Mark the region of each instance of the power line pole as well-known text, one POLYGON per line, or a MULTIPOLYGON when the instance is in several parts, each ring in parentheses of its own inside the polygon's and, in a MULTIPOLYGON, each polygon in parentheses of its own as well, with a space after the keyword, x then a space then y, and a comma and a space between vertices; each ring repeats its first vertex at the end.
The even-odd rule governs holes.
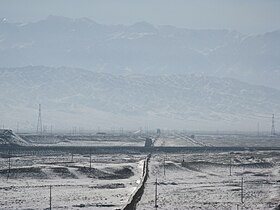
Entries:
POLYGON ((90 149, 90 170, 91 168, 91 161, 92 163, 91 158, 92 151, 90 149))
POLYGON ((158 197, 157 199, 157 188, 158 182, 157 184, 157 179, 156 177, 155 186, 155 206, 153 206, 157 209, 158 208, 157 201, 158 197))
POLYGON ((51 184, 49 189, 50 191, 49 205, 49 209, 51 210, 52 208, 52 193, 51 195, 52 191, 51 188, 52 188, 51 184))
POLYGON ((41 104, 39 104, 39 111, 37 125, 37 134, 41 133, 39 134, 42 135, 42 125, 41 110, 41 104))
POLYGON ((257 128, 257 133, 259 137, 260 135, 260 125, 258 121, 257 128))
POLYGON ((9 161, 8 165, 9 169, 9 173, 10 175, 11 165, 11 155, 9 150, 9 161))
POLYGON ((242 176, 241 183, 241 203, 244 203, 244 181, 242 176))
POLYGON ((8 155, 8 171, 7 179, 8 181, 9 177, 11 169, 11 154, 9 150, 8 155))
POLYGON ((17 121, 17 135, 19 132, 19 123, 17 121))
POLYGON ((229 170, 230 174, 229 174, 231 177, 232 173, 232 158, 230 156, 230 165, 229 170))
POLYGON ((274 113, 272 116, 272 121, 271 134, 273 136, 276 134, 275 129, 275 122, 274 113))
POLYGON ((165 173, 166 175, 165 170, 165 156, 164 158, 164 166, 163 164, 164 168, 164 176, 165 178, 165 173))

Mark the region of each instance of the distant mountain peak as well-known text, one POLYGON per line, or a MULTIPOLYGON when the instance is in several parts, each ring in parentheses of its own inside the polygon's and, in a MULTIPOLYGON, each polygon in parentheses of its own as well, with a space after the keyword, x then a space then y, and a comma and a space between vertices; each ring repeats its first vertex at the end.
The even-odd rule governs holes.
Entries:
POLYGON ((24 24, 12 23, 2 18, 0 24, 0 66, 24 66, 32 64, 50 66, 68 66, 79 67, 95 71, 122 74, 129 72, 133 73, 154 74, 173 73, 210 75, 236 78, 243 81, 255 84, 260 84, 280 89, 279 83, 280 71, 280 39, 280 30, 256 36, 243 35, 236 31, 211 29, 205 30, 187 29, 170 26, 155 26, 144 21, 129 25, 108 25, 100 24, 88 18, 79 18, 75 19, 59 16, 51 15, 41 21, 24 24))
POLYGON ((0 18, 0 22, 3 23, 4 23, 8 22, 7 18, 3 17, 5 18, 0 18))
POLYGON ((94 21, 91 19, 86 17, 82 17, 82 18, 75 19, 81 21, 82 22, 92 24, 92 23, 96 24, 98 23, 94 21))
POLYGON ((73 19, 67 17, 54 15, 50 15, 48 16, 44 19, 42 20, 44 21, 59 22, 71 22, 73 19))
POLYGON ((49 16, 42 20, 43 21, 57 23, 79 23, 77 24, 81 23, 94 24, 98 24, 98 23, 91 19, 86 17, 76 18, 75 19, 62 16, 50 15, 49 16))
POLYGON ((136 30, 138 32, 155 32, 157 30, 155 26, 145 21, 140 21, 142 22, 137 22, 129 27, 130 30, 136 30))

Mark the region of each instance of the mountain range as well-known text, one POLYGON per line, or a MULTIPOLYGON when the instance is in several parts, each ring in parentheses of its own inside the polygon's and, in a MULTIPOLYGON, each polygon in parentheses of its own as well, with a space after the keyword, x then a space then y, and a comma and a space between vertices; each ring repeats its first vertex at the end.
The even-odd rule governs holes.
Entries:
POLYGON ((70 68, 62 67, 58 68, 41 66, 28 66, 19 68, 0 68, 0 123, 5 123, 7 127, 14 128, 20 123, 20 129, 36 129, 38 113, 38 104, 42 104, 42 120, 46 130, 51 127, 59 129, 71 128, 75 126, 86 129, 109 128, 118 128, 122 127, 136 129, 140 127, 207 130, 216 130, 220 129, 229 130, 255 130, 258 121, 263 129, 269 130, 271 125, 271 114, 280 111, 280 91, 276 89, 253 85, 230 78, 222 78, 181 74, 152 75, 136 74, 123 75, 95 72, 78 68, 70 68))
POLYGON ((59 67, 63 66, 86 69, 93 72, 116 74, 146 74, 151 75, 174 74, 193 74, 202 76, 223 77, 231 77, 248 83, 267 86, 280 89, 280 30, 258 35, 250 35, 242 34, 236 31, 222 30, 197 30, 178 28, 171 26, 155 26, 145 22, 140 22, 133 25, 106 25, 97 23, 87 18, 74 19, 56 16, 50 16, 45 19, 36 22, 24 23, 16 23, 10 22, 4 18, 0 20, 0 62, 2 67, 18 67, 31 65, 36 66, 40 65, 44 66, 59 67))

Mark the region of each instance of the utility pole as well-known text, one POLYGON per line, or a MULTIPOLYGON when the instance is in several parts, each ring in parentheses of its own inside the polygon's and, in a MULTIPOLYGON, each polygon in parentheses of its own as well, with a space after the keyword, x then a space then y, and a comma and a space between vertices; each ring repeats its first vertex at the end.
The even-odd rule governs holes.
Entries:
POLYGON ((229 172, 230 172, 229 176, 233 175, 232 174, 232 158, 230 156, 230 163, 229 172))
POLYGON ((9 169, 9 173, 10 175, 11 165, 11 155, 9 150, 9 152, 8 165, 9 169))
POLYGON ((272 121, 271 134, 273 136, 276 134, 275 129, 275 122, 274 113, 272 116, 272 121))
POLYGON ((164 176, 165 178, 165 173, 166 175, 165 170, 165 156, 164 158, 164 163, 163 167, 164 169, 164 176))
POLYGON ((260 126, 258 121, 257 128, 257 132, 259 138, 260 135, 260 126))
POLYGON ((158 197, 157 199, 157 188, 158 182, 157 184, 157 179, 156 177, 155 186, 155 206, 153 206, 157 209, 158 208, 157 201, 158 197))
POLYGON ((90 149, 90 170, 91 168, 91 155, 92 151, 90 149))
POLYGON ((241 203, 244 203, 244 181, 242 176, 241 183, 241 203))
POLYGON ((9 178, 11 167, 11 154, 9 150, 8 155, 8 170, 7 181, 9 178))
POLYGON ((42 135, 42 124, 41 109, 41 104, 39 104, 39 112, 38 116, 37 129, 37 134, 41 133, 39 134, 42 135))
POLYGON ((50 210, 52 209, 52 193, 51 195, 52 191, 51 188, 52 188, 51 184, 49 189, 50 191, 49 207, 50 210))

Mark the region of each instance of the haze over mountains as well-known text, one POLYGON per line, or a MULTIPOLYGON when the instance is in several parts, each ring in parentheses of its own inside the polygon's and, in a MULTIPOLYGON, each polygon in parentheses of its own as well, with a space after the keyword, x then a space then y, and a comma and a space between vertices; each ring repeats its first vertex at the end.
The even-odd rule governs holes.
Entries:
POLYGON ((5 91, 0 93, 1 107, 1 115, 8 123, 16 122, 18 117, 25 120, 21 124, 31 127, 35 127, 37 114, 38 104, 43 104, 43 116, 45 125, 53 124, 61 128, 66 128, 72 125, 80 126, 87 129, 101 127, 111 128, 115 127, 138 128, 142 126, 188 129, 195 129, 202 128, 214 130, 221 126, 221 128, 230 130, 242 128, 246 130, 255 129, 256 122, 268 122, 262 117, 272 112, 277 112, 280 108, 280 90, 251 85, 232 79, 188 75, 165 75, 159 76, 137 75, 116 75, 101 73, 97 73, 80 69, 64 68, 51 68, 38 66, 34 67, 0 69, 0 88, 5 91))
POLYGON ((31 65, 41 65, 57 67, 62 66, 80 67, 93 71, 120 74, 136 73, 145 74, 188 74, 207 75, 221 77, 232 77, 250 83, 269 86, 280 89, 279 79, 280 75, 280 31, 276 31, 252 36, 239 33, 235 31, 221 30, 199 30, 183 29, 170 26, 154 26, 145 22, 140 22, 130 26, 118 25, 103 25, 86 18, 76 19, 54 16, 50 16, 43 20, 31 23, 11 23, 4 19, 0 23, 0 62, 2 67, 13 67, 31 65))
POLYGON ((0 99, 0 122, 15 128, 18 121, 24 129, 35 129, 39 102, 43 105, 43 123, 47 126, 52 125, 57 128, 64 129, 75 126, 87 129, 122 127, 135 129, 144 126, 176 129, 217 130, 255 130, 258 121, 265 130, 270 130, 271 113, 280 113, 280 30, 255 36, 245 35, 235 31, 221 30, 200 30, 182 29, 170 26, 154 26, 143 21, 130 26, 118 25, 103 25, 86 18, 76 19, 52 16, 43 20, 31 23, 11 23, 4 19, 0 21, 0 99))

